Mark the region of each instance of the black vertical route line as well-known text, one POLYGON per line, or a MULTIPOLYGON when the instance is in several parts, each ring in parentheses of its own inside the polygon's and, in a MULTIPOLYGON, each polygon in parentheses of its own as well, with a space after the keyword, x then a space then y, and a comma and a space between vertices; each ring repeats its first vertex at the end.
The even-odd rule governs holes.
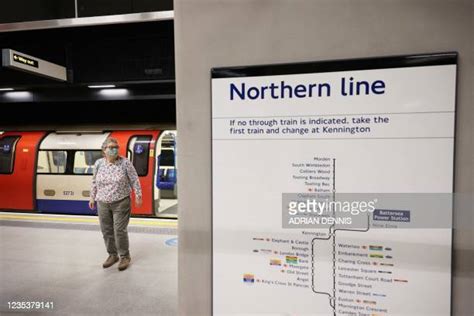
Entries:
MULTIPOLYGON (((332 228, 333 250, 333 295, 330 301, 332 304, 333 311, 333 315, 336 316, 336 311, 335 307, 336 303, 336 253, 335 232, 335 225, 334 223, 332 228)), ((337 159, 333 158, 333 200, 335 203, 336 199, 336 185, 335 183, 336 179, 335 175, 336 171, 336 160, 337 159)), ((333 216, 335 219, 335 213, 334 204, 333 207, 333 216)))
POLYGON ((336 252, 335 245, 336 247, 335 240, 335 233, 334 229, 331 229, 331 235, 333 243, 333 257, 332 262, 333 266, 332 270, 333 276, 333 291, 332 296, 330 299, 330 304, 333 309, 333 315, 336 316, 335 306, 336 290, 336 268, 335 264, 336 256, 336 252))
MULTIPOLYGON (((333 269, 334 273, 333 276, 333 299, 332 297, 333 303, 333 316, 336 316, 336 311, 335 307, 336 301, 336 248, 335 250, 336 242, 336 231, 344 231, 363 232, 367 232, 370 228, 370 218, 368 214, 367 216, 367 225, 366 229, 361 230, 347 229, 334 229, 333 234, 333 269)), ((333 184, 334 200, 335 198, 335 167, 336 159, 334 159, 333 162, 333 184)))
POLYGON ((333 308, 333 316, 336 316, 335 304, 336 296, 336 272, 335 274, 336 264, 335 246, 336 244, 336 231, 343 231, 362 232, 366 232, 369 230, 370 226, 370 218, 368 214, 367 217, 367 228, 364 230, 341 229, 335 229, 333 233, 333 261, 334 281, 334 285, 333 289, 334 293, 333 299, 334 303, 333 308))
MULTIPOLYGON (((336 316, 335 303, 335 238, 334 229, 335 224, 332 224, 329 228, 329 232, 327 237, 322 238, 316 237, 312 239, 311 246, 311 259, 312 267, 311 271, 312 283, 312 291, 316 294, 320 294, 327 295, 329 299, 329 304, 333 310, 333 316, 336 316), (333 257, 332 255, 333 261, 333 293, 324 292, 316 291, 314 281, 314 269, 315 265, 314 260, 314 240, 325 240, 327 241, 331 239, 332 236, 333 242, 333 257)), ((335 163, 336 159, 333 157, 333 201, 335 201, 335 163)), ((333 217, 335 214, 334 205, 332 211, 333 217)))
MULTIPOLYGON (((371 216, 367 215, 367 228, 358 230, 354 229, 337 229, 333 223, 329 228, 329 236, 322 238, 316 237, 312 239, 311 246, 311 259, 312 267, 311 271, 312 281, 312 291, 317 294, 327 295, 329 299, 329 303, 333 311, 333 316, 336 316, 336 295, 337 291, 336 284, 336 231, 368 232, 370 228, 370 217, 371 216), (315 240, 323 240, 327 241, 332 240, 333 258, 332 268, 333 274, 333 289, 332 294, 327 292, 320 292, 315 290, 315 285, 314 278, 315 274, 314 245, 315 240)), ((333 201, 336 201, 336 179, 335 175, 336 171, 336 160, 337 159, 333 158, 333 201)), ((331 212, 335 219, 335 206, 333 205, 331 212)))
POLYGON ((335 201, 336 193, 336 188, 335 181, 336 181, 335 174, 336 170, 335 168, 336 160, 337 159, 333 158, 333 198, 335 201))
POLYGON ((312 291, 317 294, 329 295, 328 296, 330 300, 331 298, 331 294, 326 292, 320 292, 315 290, 314 277, 314 241, 317 240, 329 240, 330 238, 330 230, 328 236, 328 237, 321 238, 317 237, 313 238, 312 241, 311 245, 312 245, 311 249, 312 255, 311 254, 312 262, 312 291))

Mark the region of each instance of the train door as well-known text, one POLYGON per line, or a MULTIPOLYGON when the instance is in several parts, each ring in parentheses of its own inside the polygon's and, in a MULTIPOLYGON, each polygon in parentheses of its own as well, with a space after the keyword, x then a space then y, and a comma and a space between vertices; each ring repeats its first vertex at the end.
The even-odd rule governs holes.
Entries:
POLYGON ((155 159, 155 147, 156 141, 160 133, 159 131, 115 131, 109 136, 116 138, 119 143, 119 154, 128 158, 134 166, 138 174, 142 190, 143 205, 138 209, 134 203, 132 203, 132 215, 146 215, 150 216, 154 215, 154 198, 153 191, 155 167, 154 163, 155 159))
POLYGON ((161 135, 157 142, 157 146, 155 181, 154 193, 155 195, 155 212, 156 216, 166 218, 177 218, 177 193, 178 188, 177 186, 176 141, 176 131, 164 131, 161 135))
POLYGON ((0 137, 0 209, 23 210, 33 210, 35 205, 34 200, 35 195, 34 192, 35 165, 38 146, 45 133, 43 132, 5 132, 0 137))
POLYGON ((56 213, 79 214, 95 214, 95 211, 90 210, 88 204, 90 197, 90 190, 93 172, 93 167, 97 159, 102 157, 101 146, 110 133, 79 133, 71 134, 51 133, 41 142, 37 161, 37 179, 36 183, 37 187, 37 209, 41 212, 56 213))

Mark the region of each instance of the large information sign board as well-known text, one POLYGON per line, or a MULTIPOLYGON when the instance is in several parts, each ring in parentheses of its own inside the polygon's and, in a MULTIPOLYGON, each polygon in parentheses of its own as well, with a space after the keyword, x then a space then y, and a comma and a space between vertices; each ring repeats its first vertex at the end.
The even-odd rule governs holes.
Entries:
POLYGON ((450 315, 451 270, 453 166, 457 54, 453 53, 434 54, 275 65, 212 69, 212 166, 213 314, 218 315, 450 315))

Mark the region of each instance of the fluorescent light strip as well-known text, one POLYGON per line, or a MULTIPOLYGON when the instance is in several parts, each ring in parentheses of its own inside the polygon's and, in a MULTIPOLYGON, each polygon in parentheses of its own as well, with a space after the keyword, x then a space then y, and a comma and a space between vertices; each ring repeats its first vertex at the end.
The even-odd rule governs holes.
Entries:
POLYGON ((12 91, 15 89, 11 88, 0 88, 0 91, 12 91))
POLYGON ((27 91, 9 91, 11 92, 7 92, 3 95, 7 98, 16 99, 28 99, 32 98, 33 94, 31 92, 27 91))
POLYGON ((103 89, 99 91, 99 95, 100 94, 104 96, 112 97, 125 96, 129 94, 129 91, 130 90, 121 88, 122 89, 103 89))
POLYGON ((87 87, 92 88, 114 88, 117 86, 113 85, 90 85, 87 87))

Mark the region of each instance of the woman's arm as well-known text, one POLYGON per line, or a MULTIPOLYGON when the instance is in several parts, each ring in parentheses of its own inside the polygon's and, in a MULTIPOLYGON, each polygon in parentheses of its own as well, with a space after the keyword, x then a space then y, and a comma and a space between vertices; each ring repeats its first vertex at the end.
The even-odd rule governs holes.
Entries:
POLYGON ((90 209, 94 209, 95 200, 97 195, 97 189, 96 176, 98 171, 100 160, 99 158, 95 163, 94 165, 93 172, 92 180, 91 184, 90 197, 89 205, 90 209))
POLYGON ((131 187, 132 187, 135 194, 135 198, 137 206, 139 207, 141 206, 142 196, 142 192, 140 183, 138 175, 135 168, 131 162, 127 159, 125 159, 125 163, 127 175, 129 179, 131 187))

